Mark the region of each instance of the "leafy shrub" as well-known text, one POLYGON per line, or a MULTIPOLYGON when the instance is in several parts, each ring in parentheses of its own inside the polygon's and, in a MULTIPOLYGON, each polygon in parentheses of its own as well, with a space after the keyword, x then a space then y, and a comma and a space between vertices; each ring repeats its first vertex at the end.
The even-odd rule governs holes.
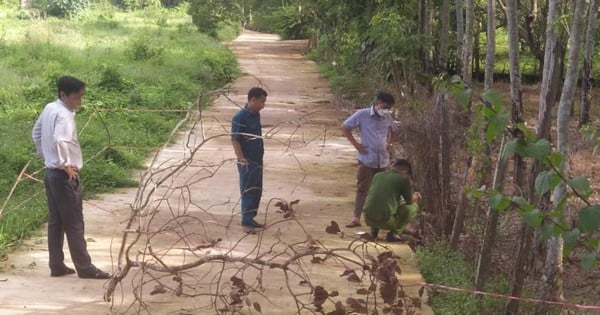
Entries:
POLYGON ((133 85, 132 82, 124 78, 123 74, 119 71, 118 67, 114 65, 109 65, 103 64, 101 72, 102 73, 100 82, 98 84, 99 87, 103 88, 108 90, 121 91, 129 89, 133 85))
POLYGON ((163 46, 158 43, 153 41, 149 36, 140 36, 140 34, 132 36, 129 41, 127 45, 127 49, 130 56, 133 60, 138 61, 142 61, 151 59, 160 56, 164 53, 165 49, 163 46))
POLYGON ((48 6, 47 11, 49 15, 59 17, 64 17, 68 18, 73 17, 83 12, 90 4, 89 0, 48 0, 48 6))
POLYGON ((113 0, 112 3, 116 6, 123 9, 130 10, 137 10, 144 9, 150 7, 157 7, 161 6, 161 1, 159 0, 113 0))
POLYGON ((309 38, 311 31, 312 17, 299 11, 297 6, 291 5, 293 6, 284 6, 278 7, 265 14, 257 15, 252 23, 251 27, 259 31, 268 32, 273 32, 278 34, 285 39, 302 39, 309 38))
POLYGON ((192 17, 192 21, 197 27, 199 31, 215 38, 218 37, 219 23, 225 21, 241 21, 243 15, 241 6, 234 0, 191 0, 188 10, 188 14, 192 17))

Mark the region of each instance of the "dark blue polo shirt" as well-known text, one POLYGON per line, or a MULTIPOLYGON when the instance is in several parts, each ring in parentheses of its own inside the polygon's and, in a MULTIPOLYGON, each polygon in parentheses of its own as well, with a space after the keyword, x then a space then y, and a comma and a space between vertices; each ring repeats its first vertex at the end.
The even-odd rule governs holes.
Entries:
POLYGON ((262 137, 262 128, 260 120, 260 113, 253 113, 249 111, 247 105, 235 114, 232 119, 231 135, 232 139, 237 141, 241 144, 242 152, 245 158, 252 161, 262 163, 264 152, 264 146, 262 137), (259 137, 254 137, 250 135, 254 135, 259 137))

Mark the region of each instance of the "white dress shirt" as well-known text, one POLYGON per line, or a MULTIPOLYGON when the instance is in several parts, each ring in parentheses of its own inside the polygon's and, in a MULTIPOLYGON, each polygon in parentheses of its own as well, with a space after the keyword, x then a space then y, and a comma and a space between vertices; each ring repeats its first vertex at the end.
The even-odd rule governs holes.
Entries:
POLYGON ((57 101, 47 104, 35 124, 32 131, 32 139, 35 144, 37 154, 44 158, 45 168, 59 168, 68 166, 72 166, 81 169, 83 165, 82 155, 80 145, 78 141, 75 119, 75 111, 70 109, 59 98, 57 101))

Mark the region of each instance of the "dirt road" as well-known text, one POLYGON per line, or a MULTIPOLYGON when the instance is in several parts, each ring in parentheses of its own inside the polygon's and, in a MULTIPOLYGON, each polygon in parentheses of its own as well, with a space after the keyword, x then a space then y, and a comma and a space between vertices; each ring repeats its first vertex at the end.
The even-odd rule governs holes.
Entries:
MULTIPOLYGON (((362 285, 339 276, 358 259, 351 251, 371 250, 372 255, 385 251, 385 247, 371 247, 360 241, 349 247, 359 229, 330 234, 325 231, 333 220, 343 225, 350 216, 354 197, 355 165, 354 150, 342 136, 339 126, 350 112, 333 103, 326 79, 319 75, 316 65, 302 56, 305 41, 280 41, 274 36, 246 31, 231 44, 245 74, 234 82, 226 95, 218 98, 212 107, 202 112, 199 120, 178 135, 176 142, 165 147, 148 166, 143 189, 124 189, 84 203, 89 252, 95 264, 102 269, 117 271, 124 228, 141 234, 141 241, 134 243, 130 237, 127 244, 133 244, 130 259, 148 259, 150 249, 160 253, 149 258, 154 266, 164 263, 173 266, 199 262, 199 258, 217 254, 240 260, 216 271, 225 276, 222 282, 214 282, 215 270, 203 265, 192 271, 178 273, 178 280, 165 279, 164 287, 157 286, 151 279, 160 281, 161 274, 133 268, 118 286, 110 304, 103 299, 107 283, 95 280, 85 280, 72 276, 49 278, 45 230, 41 228, 40 233, 3 263, 5 272, 0 275, 0 314, 109 314, 113 313, 184 314, 215 314, 219 298, 202 301, 201 296, 236 274, 259 291, 246 297, 251 303, 241 310, 243 314, 258 314, 254 302, 261 306, 263 314, 280 314, 309 313, 311 298, 302 282, 303 278, 330 291, 339 291, 339 297, 331 296, 324 309, 331 311, 336 300, 344 302, 346 297, 361 298, 355 293, 362 285), (246 235, 239 224, 239 193, 237 173, 228 135, 231 115, 245 103, 247 90, 253 86, 263 86, 269 93, 266 107, 261 113, 266 152, 263 197, 258 219, 267 223, 268 228, 258 235, 246 235), (282 279, 290 274, 281 267, 299 247, 312 242, 328 249, 343 248, 336 260, 327 255, 309 256, 308 262, 301 260, 294 279, 282 279), (276 201, 300 200, 294 207, 296 220, 286 220, 274 205, 276 201), (137 216, 130 227, 126 222, 141 200, 146 200, 144 216, 137 216), (173 281, 185 282, 182 290, 187 297, 177 297, 171 292, 173 281), (267 261, 270 267, 256 271, 256 264, 267 261), (219 243, 204 250, 202 246, 218 239, 219 243), (329 260, 323 263, 314 263, 314 256, 329 260), (162 171, 175 169, 169 177, 162 171), (193 289, 186 287, 192 281, 197 286, 193 289), (289 298, 293 292, 297 293, 296 299, 289 298)), ((416 296, 420 279, 407 244, 388 246, 399 259, 401 273, 400 280, 409 295, 416 296)), ((424 306, 422 314, 431 314, 431 310, 424 306)))

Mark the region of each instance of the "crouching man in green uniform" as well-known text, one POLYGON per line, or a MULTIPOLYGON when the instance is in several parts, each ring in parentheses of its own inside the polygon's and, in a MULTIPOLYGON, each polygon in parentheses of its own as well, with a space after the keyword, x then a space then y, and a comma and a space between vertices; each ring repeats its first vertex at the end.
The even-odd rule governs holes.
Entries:
POLYGON ((417 202, 421 201, 421 195, 417 192, 412 192, 409 178, 412 172, 410 163, 406 160, 400 159, 394 163, 391 170, 375 174, 372 180, 368 193, 363 211, 366 224, 371 227, 371 234, 376 240, 380 229, 389 230, 385 241, 392 242, 405 241, 400 236, 406 225, 414 219, 418 211, 418 207, 417 202))

